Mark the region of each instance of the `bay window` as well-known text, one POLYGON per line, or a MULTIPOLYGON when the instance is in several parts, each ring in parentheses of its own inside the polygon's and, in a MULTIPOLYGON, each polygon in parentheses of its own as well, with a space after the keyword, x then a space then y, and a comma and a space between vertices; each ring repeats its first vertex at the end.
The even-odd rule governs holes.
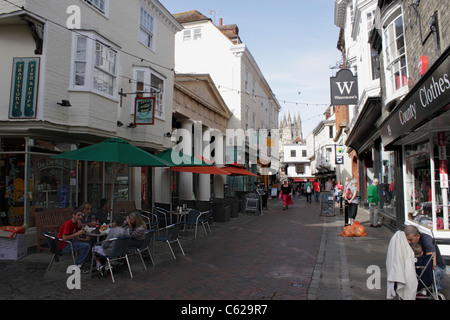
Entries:
POLYGON ((406 59, 406 49, 404 35, 403 17, 401 15, 395 15, 395 18, 384 27, 385 53, 386 64, 388 83, 392 93, 408 85, 408 75, 406 59))
POLYGON ((99 39, 96 35, 91 33, 84 35, 76 34, 74 41, 74 49, 72 70, 71 87, 72 90, 89 91, 103 95, 112 98, 116 98, 117 80, 117 70, 118 50, 107 44, 103 39, 99 39))

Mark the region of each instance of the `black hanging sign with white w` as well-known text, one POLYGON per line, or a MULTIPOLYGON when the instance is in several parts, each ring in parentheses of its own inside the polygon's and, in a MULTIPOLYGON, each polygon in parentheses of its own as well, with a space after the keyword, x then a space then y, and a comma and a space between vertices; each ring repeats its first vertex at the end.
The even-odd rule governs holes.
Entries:
POLYGON ((358 86, 357 77, 353 75, 351 71, 347 69, 341 69, 336 75, 336 77, 330 77, 331 97, 331 105, 353 105, 358 103, 358 86))

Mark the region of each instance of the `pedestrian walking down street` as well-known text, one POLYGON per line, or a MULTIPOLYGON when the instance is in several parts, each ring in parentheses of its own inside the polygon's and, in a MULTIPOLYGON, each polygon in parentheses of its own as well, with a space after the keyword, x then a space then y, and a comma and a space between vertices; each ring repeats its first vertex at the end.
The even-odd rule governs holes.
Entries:
POLYGON ((353 224, 356 218, 359 203, 359 199, 360 197, 358 194, 357 184, 357 180, 353 179, 348 189, 349 190, 350 190, 352 195, 350 199, 348 200, 347 200, 349 205, 348 209, 349 223, 350 225, 353 224))
POLYGON ((340 201, 339 202, 340 206, 340 209, 342 209, 342 198, 344 187, 342 185, 341 181, 338 181, 335 187, 335 192, 336 202, 340 201))
POLYGON ((315 180, 313 183, 313 189, 315 198, 315 202, 318 203, 319 201, 319 194, 321 190, 320 189, 320 185, 318 181, 319 180, 315 180))
POLYGON ((369 205, 369 207, 370 227, 381 227, 381 224, 379 220, 378 212, 379 200, 378 193, 378 189, 377 187, 379 183, 379 179, 375 177, 372 184, 368 186, 367 191, 367 197, 369 205))
POLYGON ((313 187, 310 181, 307 181, 304 185, 304 191, 306 196, 307 202, 311 203, 312 194, 313 190, 313 187))
POLYGON ((348 188, 349 188, 351 184, 351 181, 350 177, 346 177, 346 181, 344 185, 343 194, 344 199, 345 197, 344 206, 345 221, 345 225, 346 227, 349 223, 349 218, 348 214, 349 204, 346 198, 348 188))
POLYGON ((281 188, 281 196, 283 204, 283 210, 284 210, 288 209, 288 205, 292 205, 293 203, 291 195, 292 189, 287 180, 285 180, 281 188))

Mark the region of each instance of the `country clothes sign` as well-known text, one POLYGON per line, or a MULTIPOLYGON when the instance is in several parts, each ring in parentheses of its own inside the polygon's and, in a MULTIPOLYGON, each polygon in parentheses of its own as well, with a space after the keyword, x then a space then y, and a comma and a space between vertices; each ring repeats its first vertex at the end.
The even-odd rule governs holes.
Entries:
POLYGON ((391 113, 381 126, 381 133, 384 145, 387 146, 402 136, 407 134, 434 117, 440 112, 446 110, 450 100, 450 48, 448 48, 438 61, 430 69, 427 73, 411 90, 391 113))
POLYGON ((135 105, 135 119, 134 123, 137 125, 153 125, 154 123, 155 105, 155 98, 153 97, 148 97, 146 98, 136 98, 135 105))
POLYGON ((36 119, 37 98, 38 94, 39 72, 40 58, 14 58, 13 63, 11 94, 9 116, 10 119, 36 119))

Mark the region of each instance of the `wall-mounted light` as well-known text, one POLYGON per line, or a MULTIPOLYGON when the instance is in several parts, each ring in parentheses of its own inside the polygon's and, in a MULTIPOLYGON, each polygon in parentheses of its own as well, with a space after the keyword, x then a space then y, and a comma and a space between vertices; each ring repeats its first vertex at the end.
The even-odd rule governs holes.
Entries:
POLYGON ((168 132, 164 134, 164 137, 169 138, 173 137, 172 136, 170 132, 168 132))
POLYGON ((62 100, 62 101, 61 103, 57 103, 57 104, 62 106, 65 107, 71 107, 70 101, 68 100, 62 100))
POLYGON ((124 125, 121 121, 117 121, 117 127, 122 127, 124 125))
POLYGON ((131 123, 126 127, 131 128, 136 128, 136 124, 132 122, 133 123, 131 123))

